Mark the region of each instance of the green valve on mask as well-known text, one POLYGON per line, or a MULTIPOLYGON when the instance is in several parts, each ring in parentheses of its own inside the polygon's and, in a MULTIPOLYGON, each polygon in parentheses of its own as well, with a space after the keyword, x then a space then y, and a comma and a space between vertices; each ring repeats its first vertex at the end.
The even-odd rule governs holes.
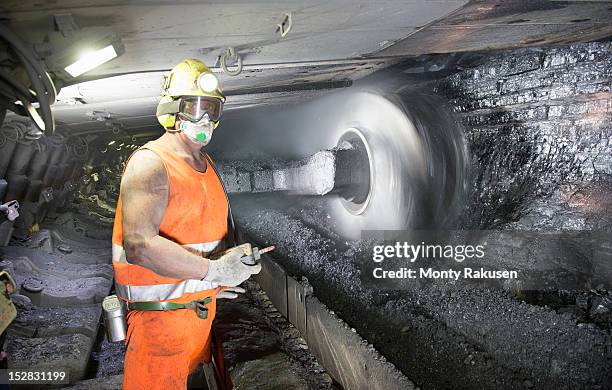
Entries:
POLYGON ((199 132, 198 134, 197 132, 196 138, 199 142, 203 142, 206 141, 206 133, 204 132, 199 132))

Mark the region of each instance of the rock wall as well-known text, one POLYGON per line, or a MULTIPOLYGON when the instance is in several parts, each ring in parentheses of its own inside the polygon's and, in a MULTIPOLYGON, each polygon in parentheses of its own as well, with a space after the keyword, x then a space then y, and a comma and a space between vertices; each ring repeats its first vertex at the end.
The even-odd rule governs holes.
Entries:
POLYGON ((452 68, 457 72, 432 82, 435 92, 447 98, 465 127, 472 160, 471 223, 476 227, 497 227, 512 222, 523 228, 553 229, 610 228, 610 219, 612 160, 612 95, 611 89, 612 69, 612 44, 607 41, 561 47, 510 51, 491 55, 472 54, 453 60, 452 68), (565 220, 561 221, 552 215, 561 210, 565 213, 565 220), (606 216, 601 206, 608 204, 606 216))

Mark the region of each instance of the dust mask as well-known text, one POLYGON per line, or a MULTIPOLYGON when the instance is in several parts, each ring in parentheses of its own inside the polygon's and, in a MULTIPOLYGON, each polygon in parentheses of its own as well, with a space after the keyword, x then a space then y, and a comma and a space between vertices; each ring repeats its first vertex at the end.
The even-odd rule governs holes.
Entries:
POLYGON ((203 146, 207 145, 210 142, 214 128, 214 124, 210 121, 206 113, 201 120, 196 123, 184 120, 180 122, 179 129, 193 141, 193 142, 201 144, 203 146))

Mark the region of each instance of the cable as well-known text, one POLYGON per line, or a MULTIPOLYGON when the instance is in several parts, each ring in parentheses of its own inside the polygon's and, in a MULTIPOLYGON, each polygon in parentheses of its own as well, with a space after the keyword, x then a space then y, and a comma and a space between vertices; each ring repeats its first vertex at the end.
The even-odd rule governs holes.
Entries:
POLYGON ((56 95, 56 91, 52 81, 32 50, 26 46, 20 38, 9 30, 7 27, 0 23, 0 35, 12 45, 14 50, 20 53, 26 59, 28 63, 36 72, 42 80, 45 87, 45 92, 49 93, 49 100, 55 101, 56 95))
POLYGON ((4 24, 0 23, 0 37, 6 40, 23 66, 31 82, 32 90, 18 82, 5 72, 0 71, 0 78, 4 81, 0 86, 0 94, 3 101, 0 105, 10 109, 20 115, 27 113, 39 129, 49 136, 54 133, 55 125, 53 114, 50 106, 56 99, 56 90, 52 80, 39 61, 32 49, 27 46, 19 37, 7 28, 4 24), (19 100, 23 108, 19 108, 13 101, 19 100), (39 109, 34 108, 33 103, 39 103, 39 109))

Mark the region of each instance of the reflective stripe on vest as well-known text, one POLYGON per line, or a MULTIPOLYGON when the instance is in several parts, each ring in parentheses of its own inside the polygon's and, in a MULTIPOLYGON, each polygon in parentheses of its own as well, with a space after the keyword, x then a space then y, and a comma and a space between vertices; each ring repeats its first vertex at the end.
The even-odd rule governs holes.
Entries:
MULTIPOLYGON (((207 169, 203 172, 198 171, 166 146, 162 140, 150 141, 140 149, 146 149, 156 154, 162 161, 168 178, 168 201, 163 218, 159 227, 159 235, 200 256, 206 256, 220 247, 228 232, 227 218, 228 212, 227 199, 220 180, 207 161, 207 169)), ((122 218, 122 201, 120 193, 117 205, 112 241, 112 256, 117 296, 125 300, 132 301, 172 301, 176 303, 182 303, 213 296, 220 287, 205 281, 168 277, 157 274, 152 270, 130 261, 123 246, 124 242, 122 218)), ((172 262, 173 258, 162 260, 172 262)))
POLYGON ((181 282, 173 284, 158 284, 154 285, 130 286, 115 282, 116 295, 121 298, 128 301, 162 301, 179 298, 185 294, 219 287, 218 284, 206 281, 194 280, 185 280, 181 282))
POLYGON ((126 257, 125 251, 123 247, 123 246, 113 243, 112 246, 112 260, 121 263, 128 263, 126 257))
MULTIPOLYGON (((115 281, 115 291, 117 296, 128 301, 164 301, 179 298, 185 294, 219 287, 219 284, 198 280, 181 280, 175 283, 158 284, 148 285, 129 285, 123 284, 118 280, 115 281)), ((188 244, 182 245, 191 251, 198 254, 204 255, 214 250, 221 243, 221 239, 215 241, 206 243, 188 244)), ((129 273, 128 269, 135 268, 133 264, 130 264, 126 257, 126 252, 123 246, 112 243, 112 256, 114 262, 126 265, 125 270, 129 273)), ((169 280, 175 280, 172 278, 165 278, 169 280)))

